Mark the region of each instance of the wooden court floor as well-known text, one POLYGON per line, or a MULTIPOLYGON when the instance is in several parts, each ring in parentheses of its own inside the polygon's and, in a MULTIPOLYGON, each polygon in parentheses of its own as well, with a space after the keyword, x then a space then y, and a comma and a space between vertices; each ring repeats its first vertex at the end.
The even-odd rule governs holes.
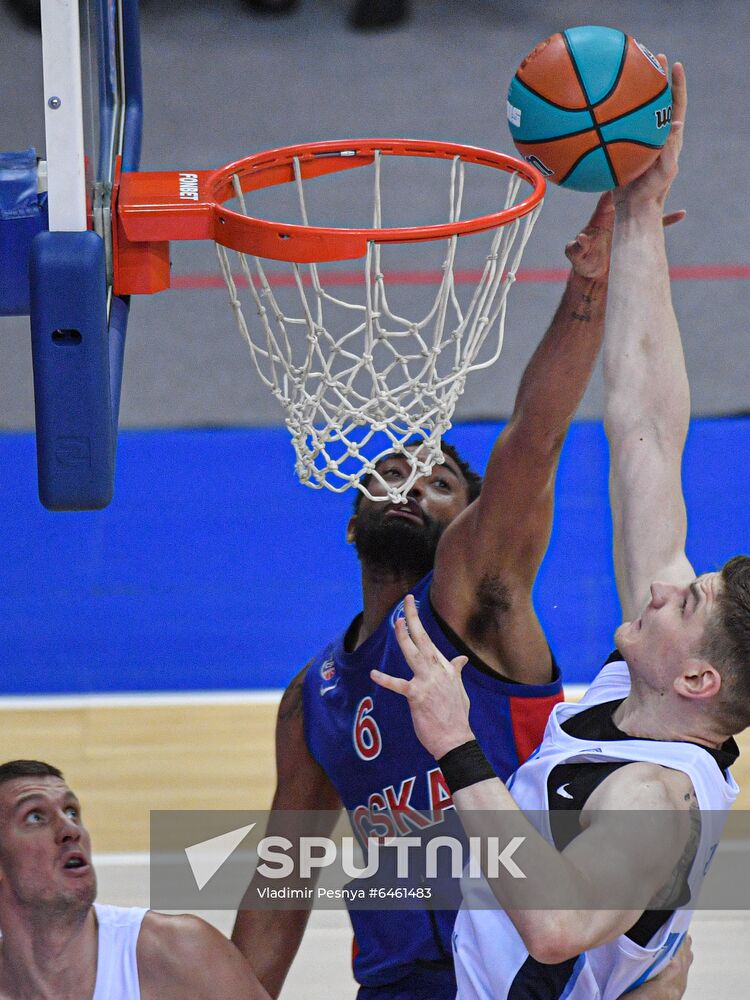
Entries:
MULTIPOLYGON (((61 768, 83 803, 84 817, 92 834, 102 902, 124 905, 149 905, 148 830, 149 809, 266 809, 271 799, 274 780, 273 730, 278 699, 271 695, 252 701, 220 702, 119 700, 115 705, 102 698, 87 705, 17 707, 0 709, 0 761, 21 757, 44 759, 61 768)), ((749 993, 744 955, 750 941, 750 912, 697 912, 692 927, 695 957, 685 1000, 743 1000, 749 993)), ((353 1000, 357 990, 350 971, 351 933, 345 912, 316 911, 284 989, 281 1000, 353 1000)), ((736 808, 750 808, 750 736, 740 740, 742 755, 734 776, 744 791, 736 808)), ((201 914, 228 934, 234 917, 226 911, 201 914)))
MULTIPOLYGON (((92 700, 91 704, 67 706, 61 699, 55 708, 22 707, 0 709, 0 761, 21 758, 42 759, 60 768, 82 802, 84 815, 96 851, 108 853, 148 851, 150 809, 267 809, 270 803, 275 779, 273 739, 277 697, 271 694, 252 700, 201 702, 178 697, 171 703, 159 697, 151 699, 92 700)), ((743 791, 735 808, 750 809, 750 731, 740 739, 741 755, 733 774, 743 791)))

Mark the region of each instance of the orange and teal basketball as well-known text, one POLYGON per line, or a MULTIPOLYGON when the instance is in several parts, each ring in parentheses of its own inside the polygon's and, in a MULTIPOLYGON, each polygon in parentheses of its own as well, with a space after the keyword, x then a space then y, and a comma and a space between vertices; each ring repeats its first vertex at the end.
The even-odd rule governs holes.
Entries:
POLYGON ((536 46, 520 65, 508 91, 507 114, 512 138, 520 154, 556 184, 582 191, 604 191, 627 183, 645 170, 657 157, 670 131, 672 114, 672 97, 668 78, 655 56, 635 39, 614 28, 595 26, 580 26, 557 33, 536 46))

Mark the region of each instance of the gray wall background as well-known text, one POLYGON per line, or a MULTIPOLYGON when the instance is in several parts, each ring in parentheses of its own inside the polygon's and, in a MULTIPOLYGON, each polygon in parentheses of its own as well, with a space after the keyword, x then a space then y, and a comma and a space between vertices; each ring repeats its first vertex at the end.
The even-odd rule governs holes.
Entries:
MULTIPOLYGON (((453 140, 513 152, 504 117, 505 91, 518 62, 539 40, 564 27, 593 22, 620 27, 650 47, 686 64, 690 90, 689 120, 680 176, 674 187, 671 206, 688 208, 688 219, 669 233, 670 256, 674 265, 747 264, 750 241, 748 163, 750 115, 746 44, 750 29, 750 5, 722 0, 597 3, 563 0, 551 5, 505 0, 413 0, 413 16, 405 26, 375 34, 356 34, 347 26, 345 0, 303 0, 293 16, 273 18, 255 16, 240 0, 186 1, 179 5, 152 0, 142 4, 142 46, 146 113, 142 169, 210 168, 266 148, 319 139, 374 135, 453 140)), ((166 292, 132 301, 121 415, 122 426, 264 425, 282 422, 277 405, 260 382, 235 329, 223 288, 166 292)), ((685 340, 695 415, 748 411, 747 280, 676 281, 673 293, 685 340)), ((562 285, 529 283, 513 288, 503 357, 493 370, 475 375, 457 411, 458 420, 507 416, 520 370, 548 322, 562 285)), ((0 8, 0 148, 44 147, 40 41, 36 32, 20 27, 5 8, 0 8)), ((25 319, 0 318, 0 428, 32 428, 33 403, 28 325, 25 319)), ((524 259, 525 268, 564 267, 563 246, 586 220, 595 198, 552 188, 524 259)), ((175 276, 217 273, 211 244, 172 245, 175 276)), ((404 183, 397 202, 429 215, 436 191, 415 177, 404 183)), ((601 382, 597 373, 581 406, 582 417, 601 416, 601 382)), ((351 204, 330 188, 330 212, 351 204)))

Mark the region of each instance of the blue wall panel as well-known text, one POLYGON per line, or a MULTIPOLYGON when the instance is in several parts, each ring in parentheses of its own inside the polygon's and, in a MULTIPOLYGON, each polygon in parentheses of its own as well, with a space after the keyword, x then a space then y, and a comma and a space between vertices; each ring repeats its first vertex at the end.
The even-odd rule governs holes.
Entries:
MULTIPOLYGON (((86 513, 49 513, 37 500, 33 435, 0 434, 0 466, 3 484, 2 583, 0 590, 0 693, 237 689, 281 687, 314 652, 359 609, 358 564, 343 536, 353 497, 308 490, 294 480, 292 452, 285 429, 123 431, 119 438, 115 498, 108 510, 86 513)), ((608 649, 618 615, 611 565, 609 519, 606 494, 606 448, 600 424, 582 423, 572 428, 561 463, 555 531, 537 586, 537 606, 569 682, 587 681, 608 649)), ((716 568, 730 555, 747 549, 750 532, 750 419, 696 421, 691 430, 685 461, 685 483, 690 519, 689 553, 699 571, 716 568)), ((474 423, 456 428, 450 438, 476 467, 483 468, 498 426, 474 423)))

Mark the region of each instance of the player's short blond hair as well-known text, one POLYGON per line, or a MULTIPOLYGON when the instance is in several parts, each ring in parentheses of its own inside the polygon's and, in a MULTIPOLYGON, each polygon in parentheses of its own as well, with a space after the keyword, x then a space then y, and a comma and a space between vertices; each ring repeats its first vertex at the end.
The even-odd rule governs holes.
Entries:
POLYGON ((719 722, 725 731, 732 734, 741 732, 750 725, 750 556, 738 555, 728 561, 721 570, 722 586, 717 599, 717 606, 709 623, 701 654, 721 673, 722 687, 717 705, 719 722))

